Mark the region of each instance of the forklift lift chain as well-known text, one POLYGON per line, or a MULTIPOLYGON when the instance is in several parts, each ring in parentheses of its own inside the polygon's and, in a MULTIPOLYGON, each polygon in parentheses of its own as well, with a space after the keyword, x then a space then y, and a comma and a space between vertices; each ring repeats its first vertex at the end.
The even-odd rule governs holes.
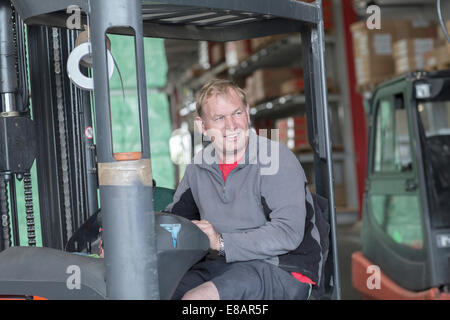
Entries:
POLYGON ((8 194, 7 185, 3 174, 0 174, 0 205, 2 229, 3 245, 3 249, 9 248, 11 245, 11 236, 9 216, 8 199, 8 194))
POLYGON ((31 174, 27 171, 24 175, 24 184, 25 200, 26 216, 27 226, 27 230, 28 242, 29 246, 35 246, 36 244, 35 226, 33 206, 32 189, 31 174))
POLYGON ((60 145, 60 152, 62 173, 63 193, 64 207, 66 227, 66 233, 67 239, 71 238, 73 232, 72 223, 71 201, 70 197, 69 174, 68 160, 65 125, 64 104, 63 98, 62 77, 62 69, 59 38, 59 33, 57 28, 52 28, 53 46, 53 54, 54 68, 56 92, 57 106, 58 125, 60 145))

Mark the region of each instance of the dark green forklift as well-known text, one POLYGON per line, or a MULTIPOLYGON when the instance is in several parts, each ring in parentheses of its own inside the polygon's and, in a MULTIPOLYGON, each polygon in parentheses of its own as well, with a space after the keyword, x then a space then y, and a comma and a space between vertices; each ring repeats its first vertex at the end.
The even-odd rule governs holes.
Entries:
POLYGON ((450 70, 444 71, 414 72, 382 84, 373 93, 368 114, 369 132, 368 165, 363 207, 363 216, 361 234, 362 251, 354 253, 352 257, 352 279, 354 288, 361 293, 364 298, 375 299, 450 299, 450 70))
MULTIPOLYGON (((326 261, 322 266, 322 277, 312 295, 318 299, 340 299, 340 283, 337 252, 332 163, 324 53, 325 45, 321 0, 310 3, 291 0, 251 0, 246 1, 198 0, 0 0, 0 62, 1 70, 0 95, 1 99, 0 122, 0 199, 3 231, 0 235, 0 294, 3 298, 94 299, 169 299, 184 273, 208 252, 209 244, 205 235, 190 221, 173 215, 158 213, 173 191, 155 187, 152 177, 147 101, 145 63, 143 37, 165 38, 223 42, 255 38, 276 34, 296 32, 301 34, 302 45, 301 56, 305 77, 305 92, 309 142, 314 152, 316 194, 325 200, 318 213, 330 224, 329 243, 321 249, 326 261), (114 151, 111 118, 109 76, 114 63, 108 51, 107 34, 131 35, 133 41, 141 149, 119 154, 114 151), (28 246, 17 246, 17 214, 13 197, 8 208, 6 185, 13 191, 15 179, 29 178, 31 164, 36 160, 43 247, 36 247, 32 205, 27 206, 28 246), (99 232, 99 224, 103 227, 104 259, 81 255, 90 249, 99 232), (78 12, 81 26, 88 25, 90 31, 86 44, 76 45, 81 29, 72 27, 71 15, 78 12), (84 137, 85 128, 95 124, 95 145, 84 137), (31 97, 28 88, 25 42, 28 46, 31 97), (83 69, 81 62, 86 56, 91 58, 91 73, 83 69), (75 50, 79 55, 75 64, 68 63, 75 50), (86 82, 76 82, 69 69, 86 82), (101 206, 101 225, 99 219, 98 198, 101 206), (87 52, 77 52, 82 46, 88 48, 87 52), (28 105, 31 99, 33 106, 32 112, 28 105), (23 24, 28 31, 25 38, 23 24)), ((27 200, 33 196, 28 189, 27 200)))

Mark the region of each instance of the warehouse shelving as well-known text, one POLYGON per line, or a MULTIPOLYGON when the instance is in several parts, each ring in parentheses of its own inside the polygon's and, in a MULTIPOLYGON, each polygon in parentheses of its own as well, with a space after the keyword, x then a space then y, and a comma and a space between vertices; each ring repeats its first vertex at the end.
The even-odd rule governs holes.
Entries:
MULTIPOLYGON (((250 108, 250 114, 253 119, 262 118, 268 118, 277 119, 286 117, 291 115, 296 112, 304 113, 305 112, 304 108, 306 103, 306 96, 302 93, 297 94, 290 94, 279 97, 266 102, 260 103, 250 108)), ((340 102, 341 98, 340 94, 328 94, 328 102, 335 105, 335 104, 340 102)))

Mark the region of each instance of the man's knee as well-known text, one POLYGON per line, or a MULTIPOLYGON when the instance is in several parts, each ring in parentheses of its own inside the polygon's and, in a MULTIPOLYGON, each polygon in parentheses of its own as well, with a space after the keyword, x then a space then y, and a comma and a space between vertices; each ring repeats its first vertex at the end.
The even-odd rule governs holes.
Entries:
POLYGON ((218 300, 220 299, 218 291, 216 287, 213 282, 209 281, 208 281, 188 291, 182 298, 182 300, 218 300))

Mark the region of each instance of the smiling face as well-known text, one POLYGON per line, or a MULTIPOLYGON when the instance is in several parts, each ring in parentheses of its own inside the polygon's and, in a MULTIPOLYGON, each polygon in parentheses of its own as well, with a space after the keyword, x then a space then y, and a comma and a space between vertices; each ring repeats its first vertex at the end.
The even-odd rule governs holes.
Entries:
POLYGON ((250 121, 249 114, 249 108, 248 104, 245 105, 235 90, 229 88, 226 94, 216 93, 207 98, 203 106, 202 113, 202 117, 196 117, 197 124, 201 129, 203 134, 210 137, 216 151, 221 162, 228 163, 233 162, 241 158, 245 152, 248 142, 249 125, 250 121))

